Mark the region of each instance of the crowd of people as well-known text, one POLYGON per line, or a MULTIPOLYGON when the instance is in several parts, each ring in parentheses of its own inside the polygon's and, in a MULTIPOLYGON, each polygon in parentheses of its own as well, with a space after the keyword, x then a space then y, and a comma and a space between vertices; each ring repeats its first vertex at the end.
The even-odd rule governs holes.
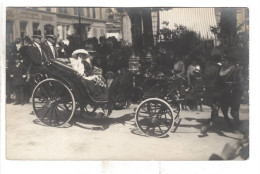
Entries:
POLYGON ((147 64, 146 59, 148 53, 151 54, 152 60, 151 65, 148 69, 149 72, 162 72, 167 75, 169 73, 187 80, 188 87, 193 88, 196 86, 196 75, 194 72, 200 71, 201 67, 201 60, 197 57, 192 55, 188 56, 175 55, 174 51, 170 49, 166 49, 159 45, 155 47, 142 48, 135 52, 131 44, 127 43, 122 40, 118 40, 114 37, 107 38, 102 35, 99 39, 95 38, 89 38, 83 41, 77 36, 70 36, 65 40, 57 41, 56 35, 47 35, 43 38, 40 31, 35 31, 33 36, 31 38, 27 36, 22 39, 18 39, 13 43, 8 44, 6 48, 6 102, 8 103, 21 104, 22 105, 29 102, 35 84, 33 76, 42 69, 42 64, 48 60, 60 58, 61 59, 68 60, 72 57, 75 50, 85 50, 91 58, 90 63, 91 63, 90 68, 96 67, 102 70, 102 75, 107 80, 108 86, 111 85, 113 78, 128 68, 129 59, 134 53, 140 57, 141 71, 145 72, 145 67, 147 71, 147 64))
POLYGON ((122 40, 118 41, 115 37, 105 38, 106 37, 94 38, 89 38, 84 41, 80 40, 77 36, 70 36, 65 40, 57 41, 56 35, 47 35, 43 38, 40 31, 35 31, 32 37, 27 36, 22 39, 16 39, 14 43, 7 44, 6 49, 6 102, 10 103, 14 102, 15 105, 28 103, 33 90, 36 84, 34 80, 34 75, 41 71, 43 64, 49 60, 54 59, 74 60, 70 57, 76 57, 72 54, 77 50, 85 50, 91 58, 89 69, 94 70, 93 67, 96 67, 102 70, 102 75, 108 79, 110 85, 111 84, 111 80, 118 71, 123 67, 128 67, 128 58, 131 53, 131 46, 122 40))

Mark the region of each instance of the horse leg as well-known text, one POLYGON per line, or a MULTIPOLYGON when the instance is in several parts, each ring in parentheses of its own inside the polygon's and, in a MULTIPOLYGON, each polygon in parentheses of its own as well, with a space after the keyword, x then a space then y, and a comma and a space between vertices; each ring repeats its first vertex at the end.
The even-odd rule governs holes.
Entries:
POLYGON ((221 110, 226 121, 228 127, 231 128, 234 126, 232 125, 228 116, 229 105, 223 105, 222 103, 221 108, 221 110))
POLYGON ((240 102, 242 94, 242 92, 238 90, 236 91, 235 89, 233 92, 231 106, 231 111, 230 113, 237 125, 241 124, 240 123, 239 112, 240 106, 240 102))
POLYGON ((208 128, 212 127, 213 123, 218 116, 218 113, 219 107, 217 103, 215 103, 211 105, 211 117, 207 122, 207 124, 202 126, 201 128, 201 132, 202 134, 206 134, 206 132, 210 129, 208 128))

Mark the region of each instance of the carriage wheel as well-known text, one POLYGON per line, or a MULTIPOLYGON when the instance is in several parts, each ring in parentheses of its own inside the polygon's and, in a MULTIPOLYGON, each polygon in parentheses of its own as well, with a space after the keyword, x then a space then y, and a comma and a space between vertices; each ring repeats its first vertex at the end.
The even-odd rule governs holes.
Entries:
POLYGON ((177 94, 175 93, 169 93, 166 97, 167 104, 168 102, 173 110, 175 117, 174 119, 177 119, 179 116, 180 112, 181 104, 179 100, 180 100, 177 94))
POLYGON ((153 136, 160 137, 168 133, 171 129, 173 125, 174 121, 174 113, 171 107, 168 103, 161 99, 157 98, 149 98, 141 103, 138 107, 135 115, 136 123, 139 129, 145 134, 149 136, 153 136))
POLYGON ((32 98, 33 102, 33 108, 36 115, 41 122, 46 125, 56 127, 64 125, 69 122, 73 115, 75 111, 76 105, 75 99, 72 92, 71 91, 64 83, 58 80, 49 78, 40 82, 35 88, 33 92, 32 98))

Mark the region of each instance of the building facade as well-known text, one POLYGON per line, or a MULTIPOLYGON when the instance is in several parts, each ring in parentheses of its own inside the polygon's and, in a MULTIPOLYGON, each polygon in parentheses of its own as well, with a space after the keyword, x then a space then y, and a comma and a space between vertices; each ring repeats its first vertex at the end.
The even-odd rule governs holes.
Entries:
POLYGON ((107 12, 107 8, 86 8, 82 7, 78 8, 65 8, 61 7, 57 8, 51 7, 43 7, 39 8, 35 7, 31 8, 11 8, 6 8, 6 42, 12 42, 18 38, 23 38, 26 36, 32 36, 35 30, 40 30, 43 37, 47 34, 53 34, 57 36, 58 40, 62 40, 66 39, 70 35, 80 35, 83 40, 87 38, 105 36, 107 32, 106 22, 108 18, 107 12))

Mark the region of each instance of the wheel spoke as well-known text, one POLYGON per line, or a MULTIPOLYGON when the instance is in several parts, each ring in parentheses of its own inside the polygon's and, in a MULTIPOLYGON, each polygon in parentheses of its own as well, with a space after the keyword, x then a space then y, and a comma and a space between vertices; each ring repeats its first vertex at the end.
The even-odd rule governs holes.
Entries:
POLYGON ((163 133, 162 129, 161 128, 159 124, 158 127, 161 133, 163 133))
MULTIPOLYGON (((62 113, 60 114, 63 118, 63 120, 67 120, 66 119, 62 113)), ((57 112, 61 112, 57 107, 56 105, 56 109, 59 111, 57 112)))
POLYGON ((59 125, 59 119, 57 114, 56 107, 54 107, 55 116, 56 116, 58 123, 59 125))
POLYGON ((50 108, 48 106, 48 109, 45 113, 42 118, 39 119, 43 120, 46 116, 46 115, 49 111, 50 108))
POLYGON ((42 85, 40 89, 42 89, 45 94, 46 94, 48 98, 51 98, 47 91, 46 90, 42 85))
MULTIPOLYGON (((163 125, 168 128, 170 128, 170 127, 159 120, 157 121, 159 122, 163 125)), ((167 122, 167 121, 166 120, 166 122, 167 122)))
MULTIPOLYGON (((38 107, 42 109, 36 110, 37 113, 47 108, 47 106, 43 106, 45 107, 38 107)), ((35 108, 36 108, 36 107, 35 106, 35 108)))

